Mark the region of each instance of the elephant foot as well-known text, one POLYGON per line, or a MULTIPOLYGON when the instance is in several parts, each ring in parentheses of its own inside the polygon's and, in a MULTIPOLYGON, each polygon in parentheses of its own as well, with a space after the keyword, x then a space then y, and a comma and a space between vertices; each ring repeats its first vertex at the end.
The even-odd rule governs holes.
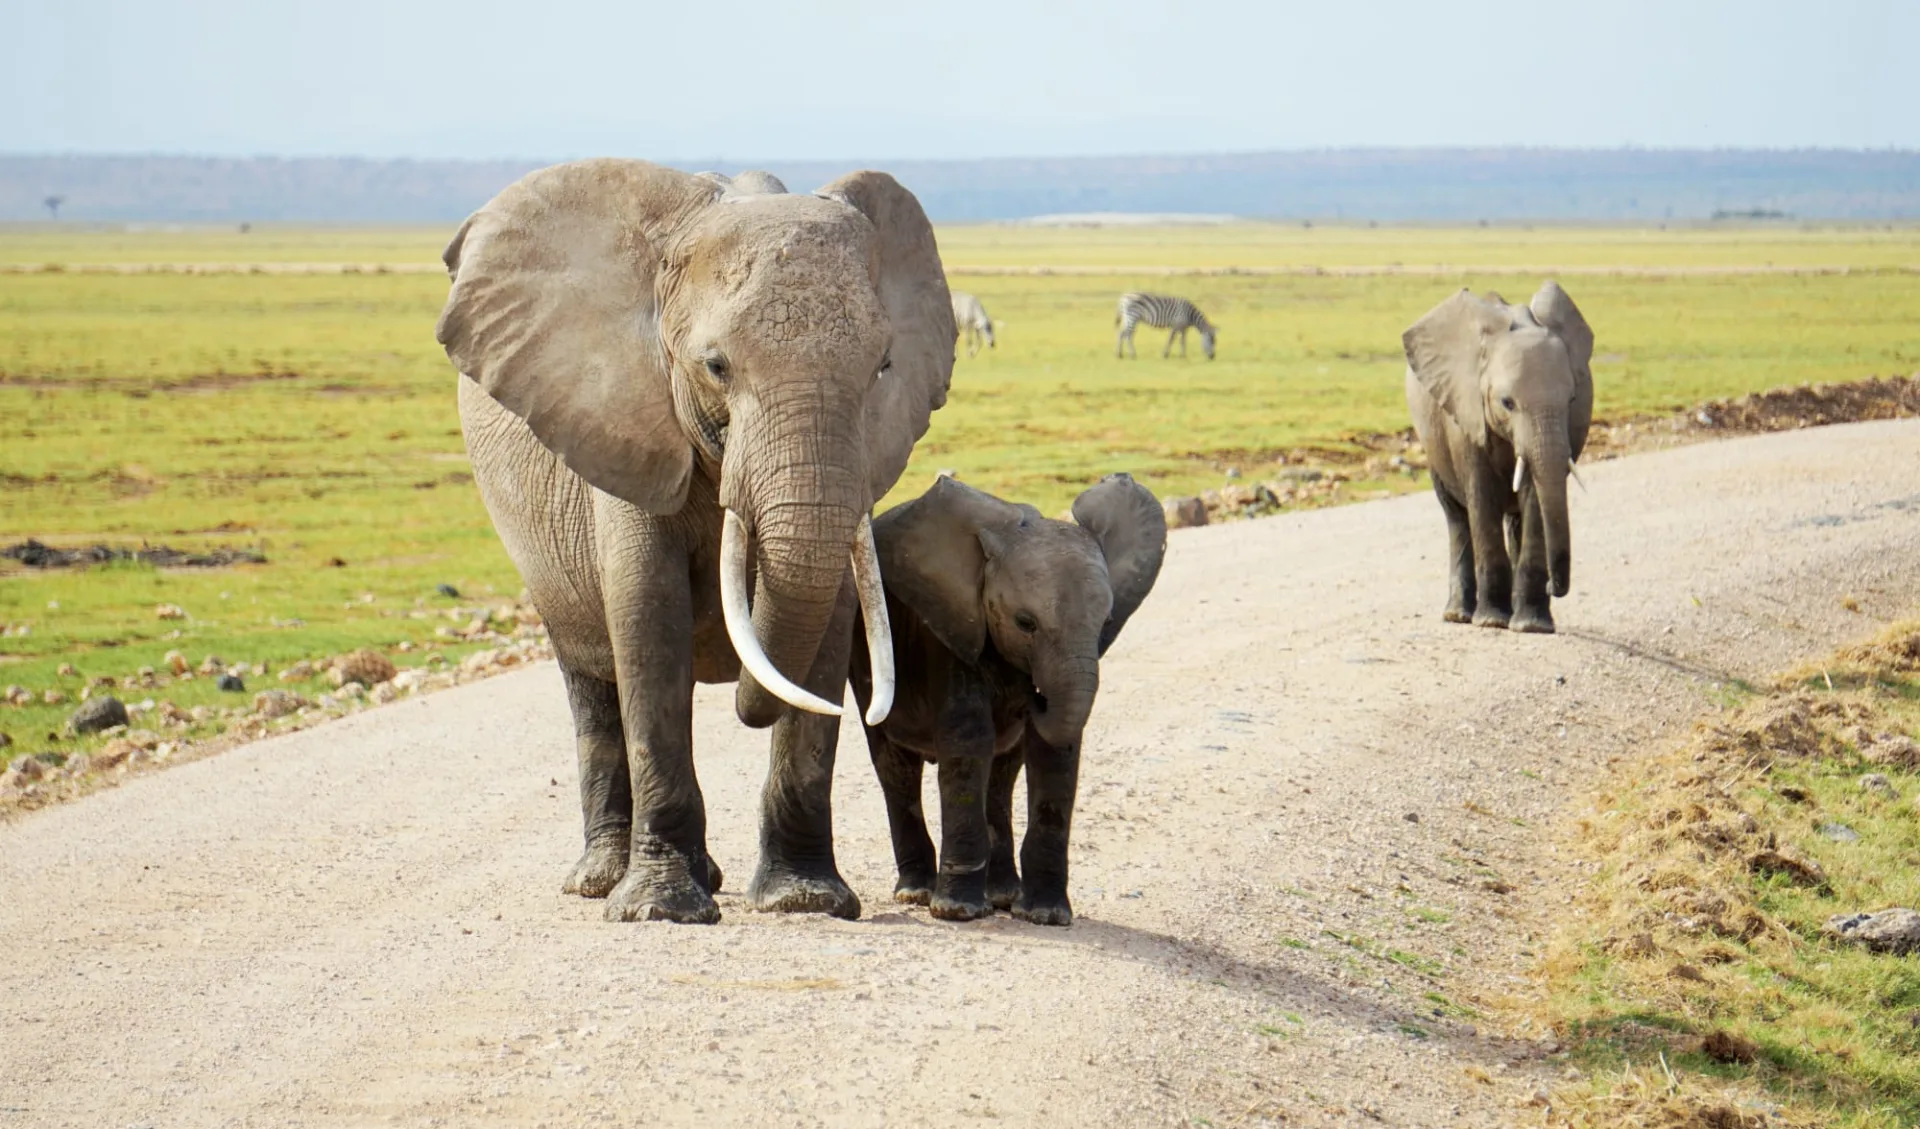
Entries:
POLYGON ((1509 626, 1512 631, 1526 633, 1551 634, 1556 630, 1550 611, 1544 608, 1540 609, 1522 608, 1516 612, 1509 626))
POLYGON ((970 921, 991 915, 995 906, 988 900, 985 871, 953 875, 942 874, 937 881, 929 904, 930 915, 938 919, 952 921, 970 921))
POLYGON ((563 893, 592 899, 605 898, 627 875, 630 850, 629 837, 625 832, 617 836, 607 836, 590 843, 563 883, 563 893))
POLYGON ((1443 611, 1443 620, 1450 623, 1463 624, 1471 624, 1474 618, 1472 609, 1462 606, 1450 605, 1443 611))
POLYGON ((986 889, 987 900, 997 910, 1006 911, 1012 909, 1021 897, 1022 887, 1017 877, 1009 878, 999 875, 990 875, 986 889))
POLYGON ((795 913, 816 913, 852 920, 860 916, 861 906, 858 898, 836 872, 822 875, 805 875, 782 870, 770 871, 763 867, 750 885, 747 896, 751 909, 762 912, 795 913))
POLYGON ((1052 926, 1069 926, 1073 917, 1069 899, 1064 892, 1056 893, 1037 893, 1030 895, 1024 894, 1013 906, 1012 913, 1014 917, 1033 924, 1052 926))
POLYGON ((707 861, 707 889, 710 895, 721 892, 724 876, 722 869, 709 855, 707 861))
POLYGON ((677 879, 665 878, 657 873, 644 875, 631 870, 608 895, 604 917, 612 922, 665 921, 686 924, 713 924, 720 920, 720 912, 711 895, 689 876, 684 874, 677 879))
POLYGON ((897 877, 893 894, 894 900, 898 903, 924 906, 929 904, 933 893, 934 879, 931 874, 919 872, 902 872, 897 877))
POLYGON ((1506 629, 1509 625, 1510 616, 1507 612, 1497 609, 1483 609, 1475 612, 1470 622, 1475 626, 1489 628, 1506 629))

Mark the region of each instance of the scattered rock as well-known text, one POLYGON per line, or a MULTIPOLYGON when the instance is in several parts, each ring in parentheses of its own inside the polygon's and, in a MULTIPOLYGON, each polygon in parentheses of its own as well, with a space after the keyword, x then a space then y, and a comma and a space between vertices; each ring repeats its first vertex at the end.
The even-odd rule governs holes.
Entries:
POLYGON ((1225 477, 1230 480, 1238 479, 1242 477, 1242 473, 1238 467, 1228 467, 1225 473, 1225 477))
POLYGON ((1169 528, 1189 528, 1203 526, 1208 523, 1208 508, 1200 498, 1188 496, 1168 499, 1163 505, 1163 512, 1169 528))
POLYGON ((93 766, 92 761, 88 754, 80 753, 69 757, 62 766, 62 770, 68 777, 82 777, 92 770, 93 766))
POLYGON ((31 782, 42 779, 46 774, 47 766, 45 762, 34 756, 23 756, 13 759, 8 770, 17 775, 20 779, 31 782))
POLYGON ((1698 967, 1684 963, 1673 966, 1667 974, 1670 979, 1699 983, 1708 983, 1707 977, 1698 967))
POLYGON ((116 726, 123 726, 129 724, 129 716, 125 705, 117 698, 111 695, 103 695, 86 702, 70 716, 68 726, 74 733, 81 734, 97 732, 116 726))
POLYGON ((12 745, 13 741, 10 735, 0 730, 0 750, 6 749, 12 745))
POLYGON ((217 684, 217 688, 224 692, 244 693, 246 689, 245 683, 239 675, 230 672, 221 675, 217 684))
POLYGON ((125 763, 137 747, 125 739, 117 739, 109 742, 92 756, 93 764, 96 769, 103 771, 117 767, 125 763))
POLYGON ((314 670, 310 662, 302 660, 296 662, 281 672, 278 677, 280 681, 285 682, 310 679, 314 675, 314 670))
POLYGON ((1407 812, 1403 817, 1405 822, 1417 824, 1421 822, 1421 816, 1416 812, 1407 812))
POLYGON ((175 675, 182 675, 188 672, 189 664, 183 653, 177 650, 172 650, 167 652, 163 658, 163 662, 172 670, 175 675))
POLYGON ((215 675, 225 670, 226 666, 225 662, 218 655, 208 654, 198 668, 198 672, 203 675, 215 675))
POLYGON ((6 687, 4 693, 0 695, 8 705, 17 707, 24 706, 32 701, 32 694, 25 687, 15 684, 6 687))
POLYGON ((1875 913, 1858 913, 1834 916, 1827 921, 1824 932, 1839 939, 1864 945, 1871 951, 1902 955, 1920 951, 1920 913, 1910 908, 1892 908, 1875 913))
POLYGON ((444 597, 456 599, 460 598, 461 594, 452 584, 442 583, 437 586, 436 590, 437 594, 444 597))
POLYGON ((1827 839, 1837 842, 1858 842, 1861 838, 1859 833, 1847 825, 1836 822, 1827 822, 1820 824, 1816 831, 1827 839))
POLYGON ((386 656, 369 649, 363 649, 336 659, 330 671, 330 680, 335 687, 341 687, 349 683, 357 683, 366 688, 391 680, 396 674, 396 667, 386 656))
POLYGON ((157 618, 163 620, 178 620, 186 618, 186 611, 177 605, 163 604, 156 607, 155 612, 157 618))
POLYGON ((1887 776, 1880 773, 1871 773, 1860 776, 1858 783, 1862 791, 1888 799, 1898 799, 1898 793, 1887 776))
POLYGON ((66 700, 66 696, 63 692, 53 689, 48 689, 43 695, 42 701, 47 705, 57 705, 62 703, 66 700))
MULTIPOLYGON (((348 681, 339 687, 336 700, 341 702, 365 700, 367 694, 367 689, 362 683, 355 681, 348 681)), ((389 683, 383 682, 376 685, 388 685, 389 683)))
POLYGON ((309 703, 299 695, 285 690, 271 690, 256 694, 253 703, 255 713, 266 719, 273 719, 288 715, 299 709, 306 707, 309 703))
POLYGON ((61 663, 56 670, 56 676, 64 678, 77 677, 78 673, 76 668, 70 663, 61 663))
POLYGON ((1749 869, 1757 873, 1775 873, 1783 875, 1796 884, 1812 886, 1824 886, 1827 882, 1823 869, 1814 861, 1783 850, 1763 850, 1747 858, 1749 869))
POLYGON ((396 686, 394 680, 382 683, 375 687, 371 695, 372 701, 377 704, 387 704, 398 699, 401 692, 396 686))
POLYGON ((1743 1036, 1725 1030, 1715 1030, 1701 1040, 1701 1052, 1716 1061, 1723 1063, 1751 1064, 1758 1059, 1760 1052, 1758 1045, 1743 1036))

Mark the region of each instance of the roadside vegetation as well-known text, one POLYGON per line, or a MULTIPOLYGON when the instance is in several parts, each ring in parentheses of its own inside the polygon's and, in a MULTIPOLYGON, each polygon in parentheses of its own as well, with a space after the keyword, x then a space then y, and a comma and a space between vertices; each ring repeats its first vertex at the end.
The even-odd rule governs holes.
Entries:
MULTIPOLYGON (((76 698, 93 678, 127 679, 181 651, 196 668, 207 655, 272 668, 372 647, 397 657, 471 646, 444 633, 509 608, 519 588, 471 484, 453 405, 454 376, 431 333, 447 284, 436 268, 443 231, 111 231, 54 226, 0 229, 0 551, 32 539, 57 548, 249 549, 265 564, 164 569, 139 562, 43 569, 0 556, 0 687, 22 686, 33 704, 0 708, 1 756, 94 748, 61 733, 76 698), (232 264, 220 273, 108 273, 102 264, 232 264), (251 264, 335 264, 315 273, 253 272, 251 264)), ((997 348, 957 363, 951 399, 918 449, 898 496, 919 492, 939 469, 1053 514, 1100 474, 1129 469, 1164 498, 1295 474, 1272 508, 1318 505, 1423 488, 1416 460, 1396 459, 1393 437, 1406 427, 1398 333, 1456 285, 1530 296, 1545 265, 1679 269, 1681 273, 1569 275, 1567 285, 1599 332, 1596 376, 1602 417, 1622 421, 1776 386, 1909 374, 1919 369, 1920 231, 1913 229, 1376 229, 1237 224, 1223 227, 1057 229, 983 225, 941 231, 955 286, 978 294, 1002 327, 997 348), (1140 331, 1138 362, 1113 359, 1113 304, 1123 289, 1169 290, 1195 299, 1221 325, 1220 360, 1161 361, 1153 332, 1140 331), (1846 269, 1847 274, 1702 273, 1767 265, 1846 269), (1219 274, 1233 268, 1324 268, 1328 274, 1219 274), (1398 266, 1423 273, 1339 274, 1337 268, 1398 266)))
POLYGON ((1555 1094, 1548 1124, 1587 1127, 1652 1126, 1751 1129, 1784 1125, 1884 1129, 1920 1124, 1920 915, 1920 868, 1920 623, 1908 623, 1867 644, 1850 647, 1737 702, 1667 755, 1620 765, 1576 824, 1575 848, 1593 879, 1560 914, 1563 925, 1544 962, 1542 1011, 1561 1037, 1578 1075, 1555 1094), (1862 933, 1864 913, 1879 923, 1862 933))

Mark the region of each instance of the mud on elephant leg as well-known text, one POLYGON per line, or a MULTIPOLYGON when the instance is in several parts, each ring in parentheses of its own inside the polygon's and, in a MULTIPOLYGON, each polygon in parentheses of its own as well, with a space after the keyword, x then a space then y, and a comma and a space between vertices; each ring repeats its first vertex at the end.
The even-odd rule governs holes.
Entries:
POLYGON ((894 898, 901 903, 925 905, 931 900, 937 866, 935 849, 926 829, 922 797, 922 785, 925 763, 919 756, 901 750, 876 729, 868 728, 866 732, 870 751, 886 804, 897 870, 894 898))
POLYGON ((721 916, 711 894, 717 873, 707 853, 704 803, 692 760, 692 627, 687 575, 683 570, 638 567, 630 574, 609 569, 606 589, 623 597, 608 602, 608 620, 620 681, 620 708, 627 749, 627 767, 633 799, 633 823, 626 874, 608 894, 605 916, 610 921, 664 920, 685 923, 714 923, 721 916))
POLYGON ((1478 483, 1476 495, 1467 505, 1474 559, 1476 600, 1472 621, 1475 626, 1506 628, 1511 616, 1512 586, 1512 568, 1504 541, 1504 500, 1498 496, 1496 487, 1488 479, 1478 483))
MULTIPOLYGON (((834 854, 831 791, 840 719, 786 707, 772 728, 771 762, 762 797, 760 860, 747 892, 750 905, 759 911, 826 914, 849 919, 859 918, 861 903, 838 872, 834 854)), ((850 575, 844 582, 814 665, 803 685, 810 692, 836 702, 843 698, 857 600, 850 575)))
POLYGON ((1029 727, 1022 746, 1027 773, 1028 815, 1027 832, 1021 849, 1022 895, 1013 908, 1014 916, 1036 924, 1065 926, 1071 924, 1072 912, 1068 891, 1068 849, 1077 789, 1079 746, 1055 747, 1044 741, 1029 727))
POLYGON ((1549 588, 1550 577, 1546 549, 1546 538, 1542 513, 1533 483, 1530 479, 1524 484, 1520 500, 1520 515, 1509 518, 1510 540, 1515 543, 1516 585, 1514 614, 1509 626, 1514 631, 1530 633, 1554 633, 1555 627, 1551 612, 1549 588))
POLYGON ((1014 786, 1022 767, 1022 757, 1016 753, 995 758, 990 771, 987 814, 989 837, 987 896, 991 905, 997 910, 1010 910, 1021 894, 1020 877, 1015 863, 1012 818, 1012 802, 1014 786))
POLYGON ((580 799, 585 837, 585 851, 563 883, 563 892, 590 898, 605 898, 626 874, 628 866, 633 806, 618 688, 615 684, 563 669, 576 735, 580 799))
POLYGON ((942 835, 939 853, 939 868, 930 905, 931 916, 945 920, 966 921, 990 915, 993 908, 987 897, 989 838, 987 810, 992 757, 947 756, 938 764, 942 835))
POLYGON ((1456 500, 1435 480, 1434 489, 1447 523, 1449 539, 1449 593, 1443 616, 1444 621, 1463 624, 1472 622, 1476 605, 1476 584, 1473 541, 1466 507, 1456 500))

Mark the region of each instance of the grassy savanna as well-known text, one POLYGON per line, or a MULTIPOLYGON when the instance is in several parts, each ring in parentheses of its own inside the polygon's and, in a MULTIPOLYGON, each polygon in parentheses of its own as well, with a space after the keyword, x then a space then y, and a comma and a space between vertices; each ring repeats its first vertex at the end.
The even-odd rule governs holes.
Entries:
MULTIPOLYGON (((0 229, 0 263, 57 264, 0 276, 0 542, 260 546, 270 564, 211 571, 116 568, 38 572, 0 563, 0 684, 78 690, 56 667, 120 677, 172 650, 270 663, 432 636, 440 582, 458 586, 468 604, 518 591, 466 473, 448 366, 431 332, 447 283, 436 273, 251 273, 251 262, 433 264, 446 231, 97 231, 0 229), (226 274, 86 274, 81 263, 239 263, 226 274), (161 602, 185 608, 185 621, 156 619, 161 602)), ((1499 266, 1576 262, 1711 267, 1786 261, 1852 268, 1850 274, 1577 275, 1565 281, 1599 334, 1596 380, 1601 414, 1615 417, 1780 385, 1912 372, 1920 363, 1920 276, 1898 265, 1920 259, 1915 230, 1392 230, 1236 225, 1224 228, 1050 229, 982 226, 941 231, 957 287, 976 292, 1003 326, 999 348, 957 364, 950 401, 916 454, 900 493, 920 491, 937 468, 1054 513, 1103 472, 1129 469, 1165 496, 1219 485, 1224 464, 1255 471, 1267 452, 1302 446, 1340 447, 1347 435, 1404 427, 1399 331, 1458 284, 1529 296, 1541 279, 1499 266), (1126 288, 1170 290, 1194 298, 1221 324, 1220 360, 1160 360, 1160 337, 1142 328, 1139 362, 1113 359, 1113 301, 1126 288), (1181 267, 1485 263, 1445 275, 1147 274, 1181 267), (1036 264, 1102 271, 1119 263, 1142 273, 1027 274, 1036 264)), ((0 713, 17 751, 43 749, 72 703, 0 713)))
POLYGON ((1849 648, 1730 710, 1671 754, 1622 766, 1580 821, 1575 853, 1592 863, 1594 876, 1564 913, 1545 968, 1545 1009, 1587 1075, 1561 1093, 1569 1125, 1808 1125, 1884 1129, 1920 1124, 1920 961, 1827 936, 1824 923, 1838 915, 1920 904, 1920 825, 1912 805, 1920 791, 1920 682, 1920 625, 1906 624, 1872 644, 1849 648))

